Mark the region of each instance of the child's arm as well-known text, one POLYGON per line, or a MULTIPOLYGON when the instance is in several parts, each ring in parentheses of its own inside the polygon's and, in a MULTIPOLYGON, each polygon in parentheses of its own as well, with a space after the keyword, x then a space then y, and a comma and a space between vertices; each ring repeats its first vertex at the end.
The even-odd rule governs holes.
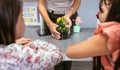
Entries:
MULTIPOLYGON (((18 68, 22 70, 28 70, 30 69, 35 70, 39 69, 37 70, 48 70, 48 69, 53 67, 57 64, 61 62, 62 58, 62 54, 60 50, 54 45, 45 41, 38 40, 34 41, 30 47, 23 47, 22 45, 14 44, 10 45, 5 48, 3 53, 4 57, 2 58, 5 58, 1 60, 4 60, 6 63, 5 62, 6 66, 4 66, 5 69, 7 65, 12 69, 13 68, 13 69, 18 68), (10 65, 8 64, 12 64, 12 66, 10 65), (13 65, 14 67, 12 67, 13 65)), ((4 62, 2 63, 4 64, 4 62)))
POLYGON ((35 41, 34 41, 30 47, 34 49, 37 49, 38 47, 38 52, 41 53, 39 54, 43 56, 44 55, 43 59, 45 59, 45 61, 43 63, 47 61, 47 63, 51 64, 50 67, 52 66, 52 67, 61 62, 62 58, 62 53, 59 48, 58 48, 54 45, 46 41, 41 40, 37 40, 35 41))
POLYGON ((119 53, 117 52, 118 50, 120 48, 119 43, 120 45, 120 24, 116 22, 106 22, 104 23, 100 23, 98 27, 95 31, 95 35, 87 40, 84 41, 80 43, 70 46, 67 50, 67 52, 66 52, 68 57, 74 58, 78 58, 89 57, 98 56, 110 54, 112 55, 113 60, 116 60, 117 57, 115 56, 119 56, 114 54, 116 54, 116 51, 118 55, 119 53))
POLYGON ((102 34, 97 34, 99 35, 96 35, 90 38, 89 39, 79 43, 71 46, 67 49, 66 53, 68 57, 73 58, 81 58, 90 57, 103 55, 111 53, 110 52, 107 47, 107 36, 106 36, 102 34))

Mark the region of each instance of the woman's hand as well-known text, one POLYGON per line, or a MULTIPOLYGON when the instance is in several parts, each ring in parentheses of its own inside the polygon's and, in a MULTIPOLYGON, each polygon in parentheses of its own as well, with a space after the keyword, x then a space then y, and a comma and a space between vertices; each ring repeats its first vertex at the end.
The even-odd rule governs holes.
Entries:
POLYGON ((22 44, 21 45, 27 46, 31 45, 32 41, 31 39, 25 38, 19 38, 21 39, 17 39, 15 42, 18 44, 22 44))
POLYGON ((51 32, 51 36, 56 39, 60 39, 60 33, 56 30, 57 26, 54 22, 49 28, 51 32))
POLYGON ((65 23, 66 27, 70 29, 72 25, 71 19, 66 15, 65 16, 66 20, 65 23))
POLYGON ((72 25, 72 22, 70 18, 66 15, 65 16, 66 19, 65 24, 68 29, 69 29, 68 34, 70 34, 70 29, 72 25))

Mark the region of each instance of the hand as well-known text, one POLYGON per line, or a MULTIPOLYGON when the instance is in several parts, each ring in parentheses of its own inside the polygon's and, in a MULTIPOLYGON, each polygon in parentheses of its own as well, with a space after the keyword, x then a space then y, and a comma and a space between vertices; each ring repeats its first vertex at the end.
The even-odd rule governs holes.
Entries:
POLYGON ((51 32, 51 36, 56 39, 60 39, 60 33, 56 30, 57 26, 54 22, 53 25, 52 24, 49 28, 51 32))
POLYGON ((21 39, 17 39, 15 42, 18 44, 24 45, 25 46, 29 46, 31 44, 32 40, 31 39, 23 38, 19 38, 21 39))
POLYGON ((65 20, 66 26, 69 30, 68 34, 70 34, 70 29, 72 25, 72 22, 70 18, 68 17, 66 16, 68 15, 65 15, 66 21, 65 20))
POLYGON ((67 16, 65 14, 66 22, 65 20, 66 26, 66 27, 70 29, 72 24, 71 19, 67 16))

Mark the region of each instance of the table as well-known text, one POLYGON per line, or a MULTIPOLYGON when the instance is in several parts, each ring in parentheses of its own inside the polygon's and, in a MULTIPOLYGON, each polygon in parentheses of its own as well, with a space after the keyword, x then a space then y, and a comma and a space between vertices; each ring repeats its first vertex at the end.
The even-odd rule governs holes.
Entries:
POLYGON ((73 44, 78 43, 82 41, 87 39, 93 35, 93 30, 94 32, 95 28, 81 28, 81 31, 77 33, 75 33, 68 39, 61 40, 57 40, 51 37, 51 35, 41 36, 39 36, 36 32, 36 30, 39 28, 37 27, 26 27, 26 31, 24 37, 26 38, 30 38, 34 40, 39 39, 47 41, 54 44, 59 48, 60 48, 63 54, 63 61, 90 61, 93 59, 91 57, 87 58, 77 59, 72 59, 68 58, 65 54, 67 47, 73 44))

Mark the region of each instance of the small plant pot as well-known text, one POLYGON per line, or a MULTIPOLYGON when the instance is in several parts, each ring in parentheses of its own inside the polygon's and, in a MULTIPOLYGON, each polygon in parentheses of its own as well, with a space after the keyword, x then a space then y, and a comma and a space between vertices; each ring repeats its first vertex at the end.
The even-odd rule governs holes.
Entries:
POLYGON ((76 25, 73 27, 73 31, 76 32, 80 32, 81 27, 76 25))
POLYGON ((60 32, 60 36, 61 38, 59 39, 68 39, 69 37, 68 31, 64 32, 60 32))
POLYGON ((70 35, 68 32, 68 30, 66 31, 62 31, 58 29, 57 30, 59 33, 60 31, 60 36, 61 38, 59 39, 68 39, 70 35))

